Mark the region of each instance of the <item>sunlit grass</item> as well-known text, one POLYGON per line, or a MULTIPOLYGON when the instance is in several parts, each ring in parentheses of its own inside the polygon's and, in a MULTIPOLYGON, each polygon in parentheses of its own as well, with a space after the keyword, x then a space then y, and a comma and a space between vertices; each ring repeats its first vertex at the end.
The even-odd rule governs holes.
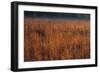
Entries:
POLYGON ((39 61, 52 60, 56 60, 79 59, 85 59, 90 58, 90 24, 88 20, 57 20, 41 19, 32 19, 26 18, 25 20, 24 33, 24 37, 25 35, 24 40, 25 40, 24 43, 24 50, 25 48, 24 54, 25 52, 24 56, 24 60, 27 61, 39 61))

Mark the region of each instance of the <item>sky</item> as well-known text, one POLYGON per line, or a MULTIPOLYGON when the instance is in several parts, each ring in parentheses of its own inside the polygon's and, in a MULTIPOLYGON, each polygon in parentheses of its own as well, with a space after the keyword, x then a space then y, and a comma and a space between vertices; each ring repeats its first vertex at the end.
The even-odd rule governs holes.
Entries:
POLYGON ((90 18, 90 14, 86 14, 72 13, 63 13, 49 12, 43 12, 29 11, 24 11, 24 15, 25 17, 34 18, 42 18, 55 19, 80 19, 89 20, 90 18))

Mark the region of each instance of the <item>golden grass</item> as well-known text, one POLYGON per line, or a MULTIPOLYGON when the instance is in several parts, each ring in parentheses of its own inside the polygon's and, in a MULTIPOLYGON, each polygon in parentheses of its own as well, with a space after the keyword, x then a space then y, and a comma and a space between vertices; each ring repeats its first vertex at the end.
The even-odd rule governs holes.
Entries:
POLYGON ((38 61, 55 60, 59 60, 76 59, 85 59, 90 58, 90 22, 87 20, 58 20, 42 19, 37 18, 35 19, 25 18, 24 31, 24 51, 25 49, 24 54, 24 61, 38 61))

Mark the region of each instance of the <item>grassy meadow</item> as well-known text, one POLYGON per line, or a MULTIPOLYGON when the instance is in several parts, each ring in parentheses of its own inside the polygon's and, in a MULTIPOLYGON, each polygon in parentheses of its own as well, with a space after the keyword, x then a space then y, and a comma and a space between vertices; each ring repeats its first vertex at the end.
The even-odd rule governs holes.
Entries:
POLYGON ((62 60, 81 59, 85 59, 90 58, 90 24, 89 20, 77 19, 67 19, 63 20, 59 19, 49 19, 43 18, 45 19, 37 18, 25 18, 24 23, 24 61, 40 61, 57 60, 62 60))

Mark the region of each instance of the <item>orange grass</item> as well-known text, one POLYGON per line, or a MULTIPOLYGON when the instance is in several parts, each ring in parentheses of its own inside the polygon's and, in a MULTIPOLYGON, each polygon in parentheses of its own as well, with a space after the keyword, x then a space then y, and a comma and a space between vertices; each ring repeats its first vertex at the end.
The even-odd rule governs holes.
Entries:
POLYGON ((24 61, 40 61, 55 60, 59 60, 76 59, 85 59, 90 58, 90 24, 89 20, 62 20, 58 19, 58 20, 45 19, 41 19, 37 18, 33 19, 29 18, 25 18, 24 23, 25 23, 24 26, 24 61))

